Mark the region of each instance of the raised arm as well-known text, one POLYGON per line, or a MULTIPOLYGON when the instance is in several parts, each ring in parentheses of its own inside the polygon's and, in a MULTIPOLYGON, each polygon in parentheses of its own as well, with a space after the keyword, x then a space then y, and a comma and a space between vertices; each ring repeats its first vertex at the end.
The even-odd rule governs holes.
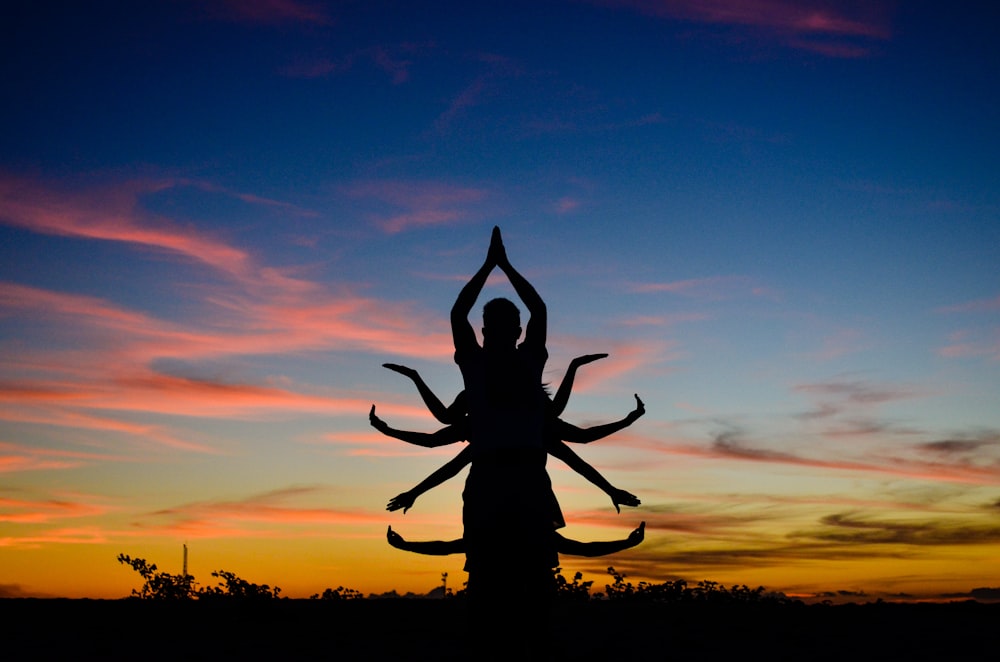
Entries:
POLYGON ((636 408, 623 418, 615 422, 593 426, 586 428, 581 428, 560 419, 555 420, 559 439, 573 443, 590 443, 608 436, 629 426, 645 413, 644 404, 636 393, 636 408))
POLYGON ((562 554, 591 557, 601 556, 618 552, 636 546, 644 540, 644 521, 624 540, 605 541, 583 542, 563 537, 557 533, 557 551, 562 554))
POLYGON ((387 532, 387 540, 392 547, 406 551, 429 555, 446 555, 466 552, 463 538, 449 541, 407 541, 389 526, 387 532))
POLYGON ((631 493, 614 487, 595 469, 581 458, 564 443, 558 440, 551 440, 547 445, 547 451, 553 456, 561 460, 568 466, 607 494, 611 499, 617 512, 620 512, 620 505, 636 507, 641 504, 640 500, 631 493))
POLYGON ((496 265, 504 272, 518 296, 525 305, 529 314, 529 319, 525 327, 525 343, 542 347, 546 345, 547 325, 547 309, 545 303, 534 288, 512 265, 507 257, 502 241, 499 228, 494 227, 491 245, 491 252, 495 253, 496 265))
POLYGON ((449 425, 433 433, 424 433, 411 431, 399 430, 391 427, 376 415, 373 403, 369 416, 370 423, 375 429, 388 436, 416 445, 430 448, 442 446, 464 440, 465 432, 461 425, 449 425))
POLYGON ((382 366, 407 377, 413 381, 425 404, 437 420, 442 423, 448 425, 458 422, 464 413, 464 398, 461 393, 450 407, 446 407, 440 399, 430 389, 416 370, 405 366, 385 362, 382 366))
POLYGON ((453 477, 458 474, 460 470, 470 463, 472 459, 472 452, 471 447, 467 447, 454 458, 427 477, 411 490, 400 494, 390 500, 386 509, 391 511, 403 509, 404 515, 419 496, 453 477))
POLYGON ((561 383, 552 401, 552 412, 554 416, 560 416, 564 410, 568 402, 569 397, 571 393, 577 369, 581 366, 594 361, 608 357, 607 353, 580 356, 572 359, 569 365, 561 383))
MULTIPOLYGON (((451 311, 451 325, 456 354, 478 346, 475 332, 469 320, 469 316, 483 288, 490 273, 497 264, 496 256, 498 249, 493 245, 499 238, 499 230, 495 227, 485 262, 460 291, 451 311)), ((502 243, 499 247, 502 253, 502 243)))

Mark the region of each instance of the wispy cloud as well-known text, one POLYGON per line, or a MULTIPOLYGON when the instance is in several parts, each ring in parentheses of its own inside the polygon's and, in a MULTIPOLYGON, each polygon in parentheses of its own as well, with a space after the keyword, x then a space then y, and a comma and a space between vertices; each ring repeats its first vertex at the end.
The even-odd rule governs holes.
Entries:
POLYGON ((948 344, 938 349, 938 354, 945 358, 959 359, 968 358, 985 358, 992 361, 1000 361, 1000 327, 991 332, 968 330, 956 331, 949 336, 948 344))
POLYGON ((107 513, 110 509, 105 505, 89 501, 66 499, 39 501, 20 499, 7 498, 0 496, 0 521, 15 524, 35 524, 48 523, 59 520, 97 516, 107 513))
POLYGON ((819 540, 862 545, 902 544, 909 545, 946 545, 993 544, 1000 543, 1000 524, 972 524, 962 521, 937 520, 897 521, 867 517, 854 512, 830 514, 821 519, 822 528, 799 534, 803 536, 819 540))
POLYGON ((768 289, 754 282, 751 278, 744 276, 714 276, 712 277, 665 282, 637 283, 630 283, 626 286, 628 291, 636 293, 670 293, 700 300, 717 301, 749 296, 753 297, 774 296, 768 289))
POLYGON ((373 215, 374 223, 389 235, 416 228, 441 225, 450 225, 475 219, 481 214, 479 206, 490 197, 488 191, 481 188, 465 187, 433 182, 373 181, 362 181, 346 187, 345 193, 351 197, 372 199, 382 204, 397 208, 396 212, 378 212, 373 215))
POLYGON ((240 0, 220 0, 211 4, 210 13, 219 19, 240 22, 269 25, 281 25, 291 23, 325 25, 332 23, 332 19, 321 3, 302 0, 255 0, 251 3, 240 0))
POLYGON ((871 42, 886 40, 891 36, 889 5, 883 2, 834 4, 820 0, 587 0, 596 4, 629 9, 660 18, 711 24, 733 25, 756 30, 762 35, 796 49, 808 50, 832 57, 862 57, 871 53, 871 42))
POLYGON ((294 529, 304 526, 308 527, 304 535, 312 537, 318 535, 332 535, 329 531, 324 534, 315 533, 315 527, 321 525, 325 527, 384 525, 384 515, 379 511, 369 511, 315 507, 296 505, 296 501, 324 493, 323 487, 285 489, 251 496, 237 501, 208 501, 186 504, 149 513, 132 525, 146 535, 180 535, 195 538, 244 537, 295 537, 294 529))
POLYGON ((819 361, 829 361, 866 350, 871 348, 873 344, 860 329, 852 328, 842 328, 833 333, 822 338, 820 348, 807 356, 819 361))
MULTIPOLYGON (((125 459, 120 456, 98 452, 43 448, 33 445, 4 442, 0 441, 0 473, 26 471, 71 469, 87 464, 111 461, 119 461, 125 459)), ((0 419, 9 420, 1 413, 0 419)))
POLYGON ((336 57, 321 57, 300 60, 283 68, 282 73, 287 76, 295 78, 318 78, 341 75, 367 64, 371 65, 387 74, 394 85, 400 85, 409 81, 411 69, 413 65, 412 55, 428 50, 431 46, 424 44, 402 44, 394 46, 373 46, 336 57))
POLYGON ((162 189, 170 185, 165 182, 132 182, 115 190, 66 192, 28 180, 4 177, 0 181, 0 221, 41 233, 125 242, 178 253, 231 273, 241 273, 246 267, 247 257, 245 253, 190 229, 168 227, 164 222, 157 227, 144 224, 136 207, 138 194, 162 189))
POLYGON ((829 403, 839 403, 845 406, 850 405, 881 405, 891 402, 925 396, 926 394, 910 387, 885 385, 875 385, 869 382, 857 380, 829 380, 831 381, 800 384, 793 387, 793 392, 808 394, 829 403))
POLYGON ((938 308, 935 312, 944 313, 964 313, 987 312, 1000 311, 1000 296, 990 299, 980 299, 938 308))

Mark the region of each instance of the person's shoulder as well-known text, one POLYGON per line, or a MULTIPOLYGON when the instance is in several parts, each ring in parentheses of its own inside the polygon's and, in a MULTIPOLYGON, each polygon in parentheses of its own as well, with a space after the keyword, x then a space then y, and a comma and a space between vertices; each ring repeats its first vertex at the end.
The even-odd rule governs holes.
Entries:
POLYGON ((483 354, 483 348, 476 343, 466 346, 464 346, 456 349, 454 353, 454 362, 457 364, 474 360, 483 354))
POLYGON ((540 343, 534 343, 527 340, 518 346, 518 353, 522 356, 532 356, 530 357, 543 360, 547 360, 548 354, 546 346, 540 343))

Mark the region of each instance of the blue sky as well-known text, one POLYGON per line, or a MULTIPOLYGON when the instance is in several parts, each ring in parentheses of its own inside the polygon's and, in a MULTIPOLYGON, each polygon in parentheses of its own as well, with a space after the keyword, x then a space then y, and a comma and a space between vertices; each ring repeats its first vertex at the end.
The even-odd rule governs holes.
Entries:
MULTIPOLYGON (((368 591, 430 589, 445 569, 461 577, 461 560, 408 556, 384 544, 387 524, 416 539, 460 536, 460 478, 427 495, 406 516, 382 510, 389 498, 419 481, 458 449, 429 452, 382 437, 366 424, 371 402, 397 427, 435 428, 409 383, 379 366, 387 360, 416 367, 445 400, 461 389, 446 319, 454 296, 482 261, 493 225, 501 226, 511 258, 550 306, 548 380, 557 383, 572 356, 604 351, 611 357, 582 369, 565 418, 584 425, 621 417, 640 393, 649 413, 628 430, 579 452, 613 482, 643 498, 643 507, 616 515, 602 494, 553 460, 549 467, 573 537, 609 540, 647 520, 647 542, 613 558, 563 564, 600 575, 610 563, 639 578, 736 581, 801 595, 852 594, 934 597, 999 586, 1000 314, 996 11, 977 3, 651 0, 529 3, 193 2, 29 4, 5 10, 0 71, 8 101, 0 110, 0 387, 0 587, 6 595, 124 596, 132 580, 113 561, 120 551, 168 565, 187 541, 197 576, 221 567, 303 596, 342 584, 368 591)), ((482 299, 511 290, 496 277, 482 299)))

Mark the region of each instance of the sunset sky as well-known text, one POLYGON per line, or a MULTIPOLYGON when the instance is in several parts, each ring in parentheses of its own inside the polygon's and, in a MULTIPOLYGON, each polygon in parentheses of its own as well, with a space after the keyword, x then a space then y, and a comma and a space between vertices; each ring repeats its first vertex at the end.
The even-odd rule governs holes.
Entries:
MULTIPOLYGON (((582 368, 564 418, 582 426, 621 418, 641 395, 648 414, 629 429, 576 451, 614 483, 644 501, 618 515, 602 493, 554 459, 548 469, 568 523, 564 535, 583 540, 620 539, 644 519, 648 538, 640 547, 610 557, 562 560, 602 587, 610 564, 634 581, 713 580, 835 600, 1000 595, 1000 164, 998 9, 981 2, 770 0, 592 0, 481 2, 154 0, 143 2, 17 2, 0 19, 0 487, 0 596, 124 597, 141 581, 115 558, 125 552, 179 574, 186 542, 192 574, 204 585, 219 568, 300 598, 342 585, 367 593, 430 591, 447 571, 451 588, 464 582, 461 557, 421 557, 388 547, 386 526, 413 540, 460 538, 463 474, 419 499, 405 516, 384 506, 462 449, 460 445, 430 451, 382 436, 367 424, 370 404, 396 428, 436 430, 410 381, 380 366, 387 361, 415 367, 446 402, 463 388, 453 355, 447 314, 462 284, 482 263, 494 224, 503 231, 509 257, 549 304, 547 381, 557 385, 572 356, 607 351, 610 357, 582 368)), ((514 294, 498 274, 480 300, 514 294)))

